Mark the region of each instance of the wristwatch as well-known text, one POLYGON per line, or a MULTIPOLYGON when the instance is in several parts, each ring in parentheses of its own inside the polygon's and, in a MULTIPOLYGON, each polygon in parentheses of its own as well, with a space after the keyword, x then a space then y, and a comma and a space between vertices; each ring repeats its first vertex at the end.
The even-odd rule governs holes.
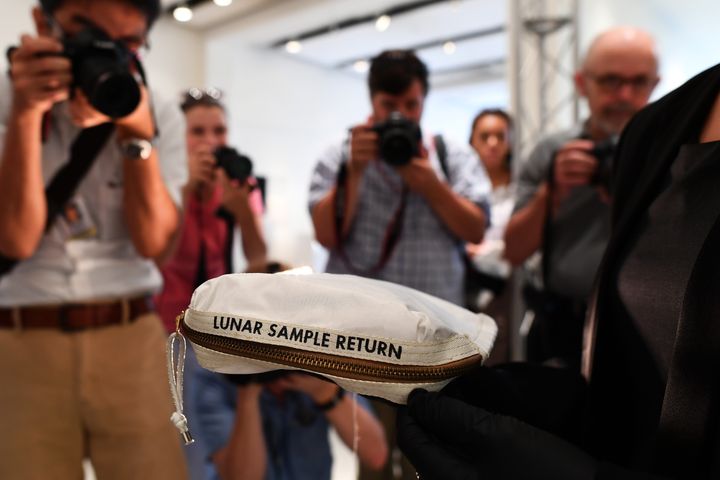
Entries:
POLYGON ((315 404, 316 408, 321 411, 326 412, 332 409, 341 401, 345 394, 345 390, 339 387, 338 386, 338 391, 332 399, 324 403, 320 404, 315 404))
POLYGON ((123 157, 133 160, 146 160, 150 158, 152 152, 153 146, 149 140, 138 138, 133 138, 124 140, 119 143, 120 150, 123 157))

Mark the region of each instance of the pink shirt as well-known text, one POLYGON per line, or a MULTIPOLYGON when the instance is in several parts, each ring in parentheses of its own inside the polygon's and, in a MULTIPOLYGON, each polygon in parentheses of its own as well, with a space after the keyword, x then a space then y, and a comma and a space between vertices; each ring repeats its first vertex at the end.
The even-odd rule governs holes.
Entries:
MULTIPOLYGON (((215 214, 221 204, 222 190, 219 185, 206 202, 200 202, 195 196, 191 196, 186 206, 183 221, 181 237, 174 256, 161 268, 164 284, 163 290, 154 298, 157 311, 161 317, 168 332, 175 331, 175 317, 189 305, 198 275, 201 247, 204 255, 206 280, 228 273, 225 255, 228 236, 227 226, 224 220, 215 214)), ((249 202, 251 211, 257 215, 262 214, 263 208, 260 190, 256 188, 250 193, 249 202)))

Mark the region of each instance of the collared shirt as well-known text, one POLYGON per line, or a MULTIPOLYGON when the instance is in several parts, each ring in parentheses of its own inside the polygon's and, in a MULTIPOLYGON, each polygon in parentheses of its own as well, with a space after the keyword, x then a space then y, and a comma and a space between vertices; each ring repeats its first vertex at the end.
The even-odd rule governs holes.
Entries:
MULTIPOLYGON (((574 188, 569 195, 560 205, 551 225, 552 250, 547 275, 548 284, 545 288, 554 293, 582 300, 587 299, 591 292, 595 276, 610 235, 610 206, 602 200, 594 186, 580 186, 574 188)), ((517 199, 514 209, 514 213, 525 207, 533 197, 540 185, 548 179, 549 170, 556 152, 569 140, 580 138, 584 128, 579 125, 569 130, 552 135, 541 140, 531 153, 527 161, 521 165, 517 183, 517 199)))
MULTIPOLYGON (((194 196, 190 196, 184 213, 181 237, 176 251, 173 256, 161 269, 164 283, 163 290, 155 298, 155 306, 168 331, 175 331, 175 317, 189 305, 191 296, 198 283, 200 262, 203 262, 204 276, 203 281, 217 277, 229 272, 226 260, 226 251, 228 238, 227 223, 216 214, 221 205, 222 195, 222 187, 218 185, 207 200, 202 202, 194 196)), ((261 215, 263 210, 261 191, 257 188, 250 193, 248 200, 252 212, 256 215, 261 215)))
MULTIPOLYGON (((63 214, 58 215, 51 229, 44 236, 32 257, 19 263, 14 270, 0 280, 0 306, 13 306, 51 304, 121 297, 147 293, 157 290, 163 281, 153 261, 140 256, 134 247, 123 217, 123 159, 113 134, 101 151, 63 214)), ((171 103, 159 101, 157 94, 152 92, 155 115, 160 135, 155 144, 163 180, 170 195, 176 205, 181 206, 181 188, 187 179, 187 162, 184 141, 184 120, 178 107, 171 103)), ((45 185, 69 159, 70 147, 81 129, 72 124, 68 111, 68 102, 62 102, 53 106, 49 134, 42 146, 42 168, 45 185)), ((4 75, 0 80, 0 149, 4 149, 4 144, 12 99, 12 86, 4 75)))
MULTIPOLYGON (((264 389, 259 400, 267 458, 266 480, 330 480, 332 459, 328 435, 330 426, 324 414, 315 407, 310 397, 300 392, 287 392, 282 399, 264 389)), ((226 380, 222 375, 202 369, 197 375, 197 403, 198 419, 189 419, 190 425, 196 425, 198 436, 206 445, 210 456, 207 460, 208 479, 215 480, 219 478, 211 457, 227 445, 230 440, 236 421, 243 421, 236 418, 237 387, 226 380)), ((365 398, 357 395, 358 403, 363 409, 370 410, 369 404, 365 398)))
MULTIPOLYGON (((458 304, 463 302, 464 265, 463 260, 463 242, 451 232, 421 195, 409 191, 402 221, 400 237, 389 259, 380 272, 362 275, 405 285, 458 304)), ((385 235, 401 201, 402 178, 392 167, 379 160, 370 163, 364 172, 360 186, 358 203, 352 225, 343 245, 346 255, 358 270, 367 271, 377 264, 382 252, 385 235)), ((491 184, 475 152, 470 147, 464 148, 446 141, 448 174, 446 179, 432 141, 426 143, 429 147, 429 160, 437 175, 446 180, 454 192, 478 205, 487 213, 491 184)), ((317 164, 312 177, 310 189, 310 211, 335 186, 340 165, 347 160, 349 154, 346 143, 326 151, 317 164)), ((332 273, 357 273, 346 265, 337 250, 332 249, 325 271, 332 273)))

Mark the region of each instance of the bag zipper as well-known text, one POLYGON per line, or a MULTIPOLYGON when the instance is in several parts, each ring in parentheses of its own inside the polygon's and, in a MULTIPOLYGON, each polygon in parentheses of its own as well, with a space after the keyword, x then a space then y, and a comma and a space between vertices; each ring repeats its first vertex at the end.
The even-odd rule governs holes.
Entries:
POLYGON ((478 354, 437 366, 409 365, 398 365, 389 363, 302 350, 290 347, 266 344, 200 332, 189 327, 184 321, 184 312, 177 319, 178 331, 193 343, 203 347, 224 353, 311 371, 318 373, 358 380, 387 383, 425 383, 438 382, 459 376, 482 363, 482 355, 478 354))

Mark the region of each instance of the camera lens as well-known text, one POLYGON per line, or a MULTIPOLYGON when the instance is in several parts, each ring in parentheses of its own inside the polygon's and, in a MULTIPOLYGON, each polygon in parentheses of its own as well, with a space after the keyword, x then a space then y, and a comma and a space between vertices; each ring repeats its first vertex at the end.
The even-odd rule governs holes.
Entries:
POLYGON ((105 72, 92 81, 83 90, 86 94, 90 103, 99 111, 112 118, 121 118, 130 114, 136 109, 140 102, 141 96, 140 89, 135 79, 128 73, 117 73, 105 72))
POLYGON ((379 152, 382 160, 391 165, 396 166, 401 166, 410 162, 413 157, 419 154, 418 145, 421 139, 421 131, 419 126, 414 122, 404 117, 398 112, 392 112, 386 121, 375 125, 374 130, 378 133, 379 139, 379 152))
POLYGON ((124 45, 109 38, 104 31, 94 28, 88 28, 75 35, 64 40, 65 55, 69 57, 72 63, 74 86, 79 87, 85 95, 92 106, 102 113, 112 118, 120 118, 128 115, 134 111, 140 103, 141 95, 140 86, 131 72, 132 55, 124 45))

